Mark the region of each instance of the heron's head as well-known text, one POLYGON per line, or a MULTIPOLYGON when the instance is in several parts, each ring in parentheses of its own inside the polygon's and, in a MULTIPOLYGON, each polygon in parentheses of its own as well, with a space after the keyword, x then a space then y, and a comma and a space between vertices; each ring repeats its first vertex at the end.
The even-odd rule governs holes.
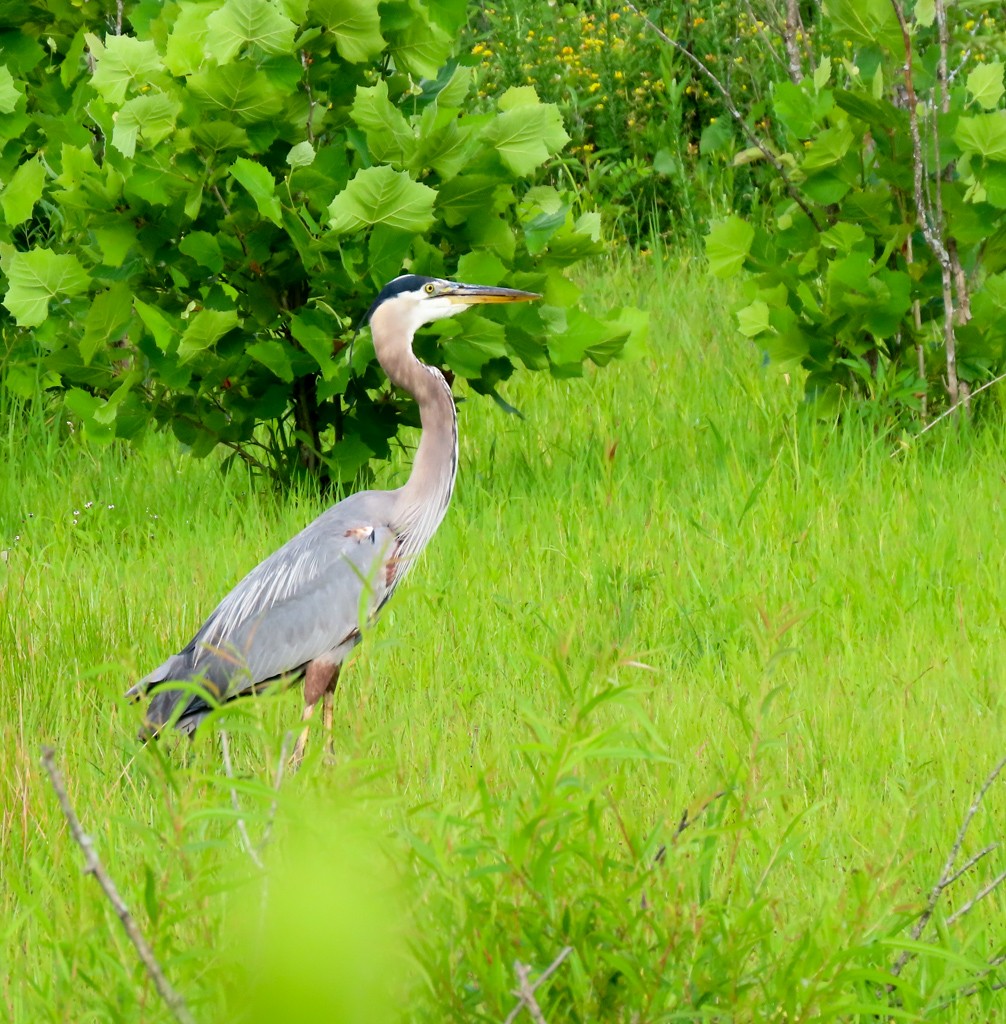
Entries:
POLYGON ((411 274, 397 277, 384 287, 369 310, 368 317, 372 324, 376 317, 397 333, 411 335, 422 325, 436 320, 454 316, 473 305, 491 303, 507 303, 533 300, 542 297, 535 293, 513 289, 460 283, 411 274))

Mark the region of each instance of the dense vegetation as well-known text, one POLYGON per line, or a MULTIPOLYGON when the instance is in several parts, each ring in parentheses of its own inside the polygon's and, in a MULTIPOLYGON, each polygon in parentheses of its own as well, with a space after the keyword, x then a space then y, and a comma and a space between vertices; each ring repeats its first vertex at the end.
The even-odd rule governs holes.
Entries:
MULTIPOLYGON (((1005 866, 996 850, 947 891, 917 944, 911 932, 974 794, 1001 754, 1006 714, 999 563, 1003 432, 938 430, 898 459, 866 429, 832 436, 802 412, 798 388, 763 370, 757 350, 737 346, 721 317, 734 295, 701 272, 679 275, 636 265, 591 280, 599 304, 633 299, 667 328, 643 355, 573 383, 522 375, 513 384, 525 421, 475 401, 462 405, 459 493, 441 534, 347 671, 338 698, 336 766, 325 765, 319 742, 298 776, 284 775, 273 811, 277 762, 300 705, 296 694, 231 708, 215 724, 229 730, 232 770, 228 778, 213 725, 195 746, 135 745, 139 711, 120 700, 125 687, 195 627, 218 594, 321 507, 313 493, 282 502, 241 471, 226 476, 155 438, 138 455, 59 442, 43 420, 7 417, 0 484, 5 556, 0 563, 0 774, 4 1016, 15 1021, 170 1019, 73 844, 38 759, 40 742, 54 742, 75 807, 169 975, 198 1020, 501 1021, 517 1003, 515 960, 539 976, 568 945, 573 950, 536 994, 547 1021, 754 1019, 987 1021, 1001 1004, 988 963, 1003 951, 1001 890, 953 924, 946 919, 1005 866), (243 848, 238 813, 264 868, 243 848), (892 972, 905 948, 916 954, 895 979, 892 972)), ((957 866, 1002 836, 1004 794, 993 788, 972 824, 957 866)), ((386 467, 382 485, 400 481, 406 461, 386 467)))
MULTIPOLYGON (((602 250, 598 214, 575 215, 557 189, 530 186, 532 173, 569 140, 557 110, 526 87, 508 89, 489 114, 472 111, 473 70, 447 62, 464 5, 399 5, 380 12, 377 0, 275 4, 269 0, 227 0, 223 3, 25 4, 16 13, 17 24, 0 33, 0 208, 0 269, 3 275, 3 387, 29 401, 39 388, 55 391, 71 416, 94 440, 139 439, 152 424, 169 429, 197 456, 222 445, 251 466, 286 482, 303 472, 333 482, 354 480, 375 456, 385 458, 401 424, 415 421, 414 408, 385 392, 367 340, 353 341, 376 291, 402 271, 534 288, 546 302, 517 312, 476 315, 464 338, 444 348, 429 339, 424 354, 491 396, 517 365, 567 376, 579 373, 585 359, 605 362, 621 349, 633 324, 586 316, 562 269, 602 250)), ((430 337, 443 341, 457 337, 457 324, 445 323, 430 337)))
POLYGON ((0 1014, 14 1021, 423 1021, 871 1020, 986 1021, 1005 1010, 1001 781, 1004 704, 1001 491, 1006 435, 995 380, 1006 368, 1006 39, 999 10, 932 0, 848 0, 758 7, 721 0, 648 8, 629 3, 471 5, 451 0, 0 1, 0 963, 0 1014), (542 304, 451 322, 418 338, 419 354, 447 370, 460 402, 462 448, 457 500, 429 554, 361 647, 339 689, 335 764, 315 745, 300 774, 285 771, 295 695, 223 708, 193 744, 136 744, 140 713, 121 692, 187 638, 230 585, 325 506, 327 484, 402 482, 415 438, 413 406, 387 389, 360 321, 377 287, 402 268, 543 290, 542 304), (39 753, 50 742, 70 800, 186 1011, 171 1011, 90 874, 39 753))

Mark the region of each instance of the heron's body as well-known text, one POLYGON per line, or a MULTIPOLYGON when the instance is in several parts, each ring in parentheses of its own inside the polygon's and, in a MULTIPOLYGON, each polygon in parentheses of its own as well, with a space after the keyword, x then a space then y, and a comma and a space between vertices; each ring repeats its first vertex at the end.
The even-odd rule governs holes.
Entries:
MULTIPOLYGON (((324 695, 326 726, 331 727, 331 698, 342 662, 359 640, 362 626, 379 611, 440 524, 450 501, 457 469, 457 420, 451 391, 441 372, 418 361, 410 348, 415 329, 429 320, 452 315, 474 302, 518 301, 535 297, 529 293, 464 285, 408 276, 387 285, 370 312, 376 355, 392 382, 413 394, 420 408, 422 435, 408 482, 394 491, 362 491, 338 502, 250 572, 219 604, 188 645, 138 682, 127 696, 138 696, 158 686, 146 713, 147 727, 155 732, 173 719, 179 729, 190 733, 211 709, 210 697, 220 702, 260 691, 273 683, 305 677, 305 721, 324 695), (206 688, 206 695, 169 685, 196 681, 206 688)), ((297 749, 302 753, 306 730, 297 749)))

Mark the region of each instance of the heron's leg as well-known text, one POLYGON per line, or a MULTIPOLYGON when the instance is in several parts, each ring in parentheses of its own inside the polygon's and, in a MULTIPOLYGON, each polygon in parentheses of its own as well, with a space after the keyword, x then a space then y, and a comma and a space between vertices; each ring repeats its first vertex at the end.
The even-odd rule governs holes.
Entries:
POLYGON ((339 676, 339 667, 337 666, 323 696, 323 726, 326 738, 326 754, 332 760, 335 756, 333 730, 334 720, 334 694, 339 676))
POLYGON ((293 752, 289 761, 289 766, 292 771, 296 771, 299 767, 306 750, 310 730, 308 724, 315 710, 315 704, 305 704, 301 717, 304 727, 299 735, 293 752))
POLYGON ((304 695, 305 704, 300 721, 304 724, 289 764, 293 770, 299 768, 307 746, 310 728, 308 724, 314 712, 318 702, 326 692, 330 684, 334 687, 333 681, 339 666, 317 659, 309 663, 305 674, 304 695))

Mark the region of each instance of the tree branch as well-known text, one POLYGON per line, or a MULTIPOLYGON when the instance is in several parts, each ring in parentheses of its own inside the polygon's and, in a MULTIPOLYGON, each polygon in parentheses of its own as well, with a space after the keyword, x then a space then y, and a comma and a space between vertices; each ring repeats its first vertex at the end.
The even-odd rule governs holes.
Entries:
POLYGON ((85 863, 85 872, 93 875, 119 918, 128 937, 158 991, 174 1017, 181 1024, 195 1024, 195 1019, 191 1014, 184 999, 173 987, 167 979, 154 954, 98 856, 91 839, 84 831, 69 799, 63 777, 55 762, 55 753, 52 747, 43 746, 41 759, 73 838, 84 855, 85 863))
MULTIPOLYGON (((962 876, 964 872, 984 857, 990 848, 985 848, 967 861, 963 868, 955 871, 955 865, 971 822, 977 813, 989 789, 1006 767, 1005 756, 988 775, 965 815, 939 878, 930 892, 924 909, 911 932, 911 940, 917 941, 930 921, 941 896, 947 887, 962 876)), ((987 885, 966 904, 947 919, 948 924, 960 918, 1002 882, 1006 877, 1005 871, 987 885)), ((917 954, 913 951, 905 949, 892 967, 891 975, 898 976, 906 964, 917 954)))
POLYGON ((529 980, 530 966, 515 961, 514 968, 518 978, 519 988, 512 993, 520 999, 517 1004, 510 1012, 505 1020, 504 1024, 512 1024, 522 1010, 526 1008, 536 1024, 545 1024, 545 1019, 539 1006, 534 996, 535 991, 550 977, 573 951, 573 947, 567 945, 532 985, 529 980))
MULTIPOLYGON (((947 365, 947 389, 952 405, 956 407, 960 393, 956 363, 956 343, 952 260, 942 238, 943 226, 942 199, 938 172, 935 194, 935 208, 927 200, 924 189, 925 162, 918 118, 918 101, 914 86, 912 67, 912 46, 910 30, 900 0, 890 0, 902 33, 905 58, 902 70, 907 98, 910 134, 913 152, 913 188, 917 221, 925 239, 941 268, 944 310, 944 341, 947 365)), ((946 60, 941 56, 940 67, 944 75, 940 78, 944 99, 946 95, 946 60)), ((945 11, 942 0, 936 0, 937 18, 942 17, 945 31, 945 11)), ((935 118, 933 127, 935 152, 940 153, 935 118)))

